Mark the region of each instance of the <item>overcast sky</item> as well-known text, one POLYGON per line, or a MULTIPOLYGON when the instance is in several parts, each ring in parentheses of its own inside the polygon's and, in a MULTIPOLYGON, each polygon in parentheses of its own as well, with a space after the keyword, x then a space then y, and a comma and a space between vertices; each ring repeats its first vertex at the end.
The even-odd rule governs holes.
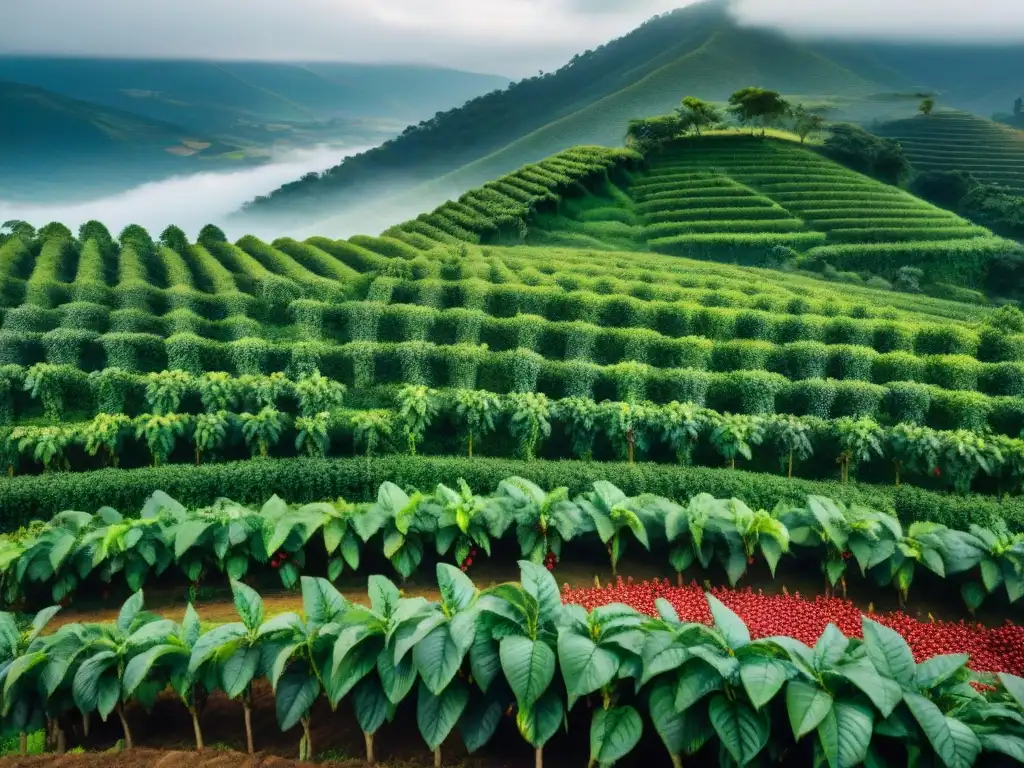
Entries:
MULTIPOLYGON (((687 0, 0 0, 0 52, 53 52, 94 55, 269 59, 426 62, 518 77, 559 66, 574 54, 623 34, 653 14, 687 4, 687 0)), ((1024 0, 737 0, 740 18, 799 31, 970 36, 1024 39, 1024 0)))

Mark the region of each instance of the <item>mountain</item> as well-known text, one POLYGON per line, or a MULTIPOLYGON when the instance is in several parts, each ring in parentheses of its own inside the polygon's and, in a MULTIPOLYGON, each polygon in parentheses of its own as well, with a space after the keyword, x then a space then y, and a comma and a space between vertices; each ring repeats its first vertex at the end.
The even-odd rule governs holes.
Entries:
POLYGON ((237 137, 248 141, 279 138, 291 127, 332 121, 357 123, 380 120, 396 131, 411 120, 418 120, 493 88, 507 85, 507 78, 416 65, 388 66, 342 63, 233 62, 36 57, 0 57, 0 79, 38 86, 62 95, 116 109, 129 111, 155 120, 187 126, 194 131, 216 135, 237 137))
POLYGON ((970 67, 971 77, 985 78, 982 85, 971 90, 967 78, 955 68, 976 49, 970 47, 848 43, 825 40, 797 40, 777 31, 741 26, 731 17, 727 1, 708 0, 653 18, 625 36, 577 57, 555 72, 533 77, 479 98, 417 126, 409 126, 401 136, 373 150, 351 158, 320 175, 289 184, 247 206, 246 213, 291 229, 324 220, 324 212, 345 211, 331 221, 333 229, 351 231, 350 222, 380 227, 526 163, 580 143, 620 145, 630 118, 669 111, 686 94, 721 102, 737 89, 752 84, 775 89, 794 100, 840 105, 847 111, 869 117, 886 102, 878 96, 924 89, 942 93, 947 104, 963 98, 972 105, 1000 103, 1021 52, 1010 49, 991 49, 980 65, 970 67), (366 207, 350 207, 366 201, 369 194, 376 198, 366 207), (395 199, 397 189, 406 193, 395 199))

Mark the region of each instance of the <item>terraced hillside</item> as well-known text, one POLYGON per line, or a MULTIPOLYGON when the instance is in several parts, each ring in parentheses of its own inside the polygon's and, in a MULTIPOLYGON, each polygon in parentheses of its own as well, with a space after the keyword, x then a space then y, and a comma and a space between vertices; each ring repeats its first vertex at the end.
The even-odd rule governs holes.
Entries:
POLYGON ((928 116, 919 115, 913 118, 885 123, 875 130, 879 135, 898 140, 915 168, 922 171, 937 170, 959 170, 971 172, 979 181, 1004 187, 1018 194, 1024 193, 1024 132, 1013 128, 959 111, 941 111, 928 116))
MULTIPOLYGON (((375 238, 218 242, 151 242, 143 231, 127 231, 117 243, 98 235, 84 242, 56 236, 30 243, 12 237, 0 251, 4 304, 0 340, 4 448, 12 471, 96 468, 120 455, 124 463, 200 462, 245 456, 420 450, 423 454, 475 451, 477 455, 615 458, 627 454, 670 463, 682 456, 712 466, 737 457, 712 436, 724 424, 753 452, 751 466, 773 472, 777 453, 768 447, 777 424, 790 424, 814 446, 798 471, 814 479, 833 476, 846 429, 867 429, 882 446, 908 425, 948 444, 991 430, 1000 452, 986 479, 942 463, 957 488, 997 489, 1024 449, 1024 338, 983 324, 990 311, 981 307, 637 250, 644 243, 673 254, 720 255, 783 243, 802 249, 874 249, 874 207, 904 206, 910 220, 888 225, 909 252, 995 241, 899 192, 862 180, 796 147, 715 138, 699 156, 686 141, 649 160, 626 150, 581 147, 515 173, 375 238), (513 245, 547 233, 585 247, 543 248, 513 245), (424 406, 429 432, 407 427, 417 402, 424 406), (544 218, 579 222, 580 232, 541 228, 544 218), (634 252, 610 250, 635 235, 634 252), (466 414, 491 413, 482 423, 466 414)), ((880 448, 857 458, 867 475, 888 480, 893 464, 880 448)))

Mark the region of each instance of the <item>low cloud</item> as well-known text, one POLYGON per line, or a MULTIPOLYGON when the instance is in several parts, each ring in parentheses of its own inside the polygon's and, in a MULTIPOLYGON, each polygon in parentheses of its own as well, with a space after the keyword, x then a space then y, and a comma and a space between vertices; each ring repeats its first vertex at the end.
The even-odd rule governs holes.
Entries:
POLYGON ((60 221, 74 230, 81 224, 92 219, 102 221, 114 234, 130 223, 140 224, 155 235, 172 223, 181 227, 191 236, 195 236, 206 223, 220 224, 230 237, 236 238, 254 230, 250 225, 229 223, 228 217, 254 196, 268 193, 281 185, 311 171, 320 171, 339 163, 343 156, 363 151, 367 146, 343 150, 323 147, 294 153, 279 160, 256 168, 222 173, 206 172, 148 183, 118 194, 97 198, 83 203, 39 205, 6 202, 0 199, 0 221, 22 219, 38 227, 51 221, 60 221))

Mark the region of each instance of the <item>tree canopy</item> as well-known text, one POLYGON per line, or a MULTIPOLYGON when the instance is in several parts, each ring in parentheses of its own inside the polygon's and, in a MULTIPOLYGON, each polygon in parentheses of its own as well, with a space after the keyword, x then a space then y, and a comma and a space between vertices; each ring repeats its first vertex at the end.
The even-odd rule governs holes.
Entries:
POLYGON ((729 110, 742 125, 759 124, 762 129, 762 134, 772 125, 789 113, 791 108, 789 104, 778 92, 756 87, 748 87, 735 92, 729 99, 729 110))

